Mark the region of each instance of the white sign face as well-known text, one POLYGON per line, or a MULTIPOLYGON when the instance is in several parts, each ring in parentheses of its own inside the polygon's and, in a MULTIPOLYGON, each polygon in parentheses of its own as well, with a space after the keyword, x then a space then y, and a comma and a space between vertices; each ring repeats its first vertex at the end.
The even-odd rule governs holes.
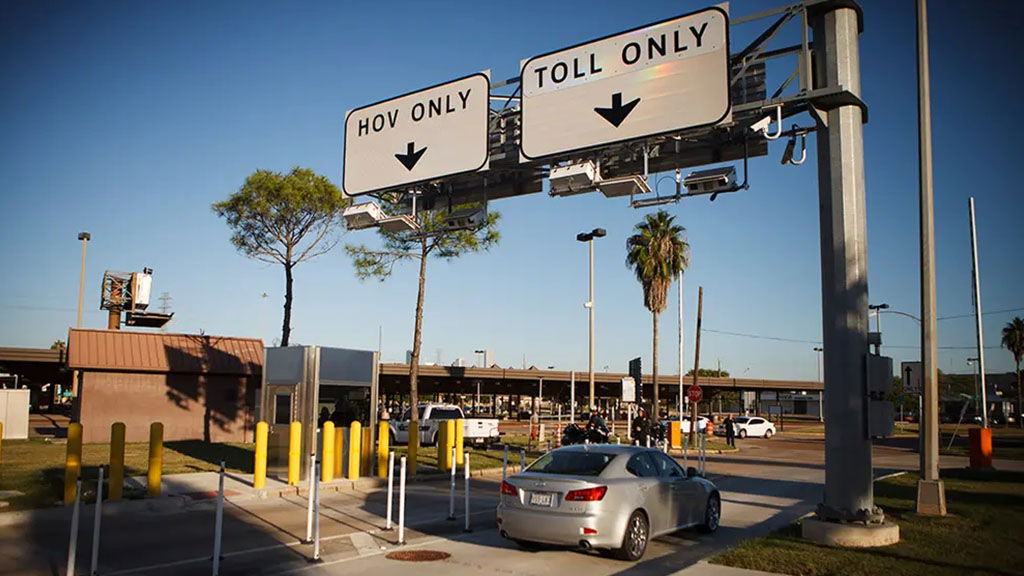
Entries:
POLYGON ((901 375, 903 386, 903 394, 922 394, 923 384, 923 372, 921 362, 908 362, 906 361, 901 363, 901 375))
POLYGON ((488 166, 489 77, 484 72, 353 110, 346 115, 343 175, 343 191, 352 196, 484 169, 488 166))
POLYGON ((622 393, 621 401, 626 402, 635 402, 635 380, 631 377, 621 377, 622 393))
POLYGON ((532 159, 578 151, 588 148, 730 121, 728 15, 720 6, 704 10, 551 53, 530 58, 522 65, 522 127, 521 150, 524 157, 532 159))

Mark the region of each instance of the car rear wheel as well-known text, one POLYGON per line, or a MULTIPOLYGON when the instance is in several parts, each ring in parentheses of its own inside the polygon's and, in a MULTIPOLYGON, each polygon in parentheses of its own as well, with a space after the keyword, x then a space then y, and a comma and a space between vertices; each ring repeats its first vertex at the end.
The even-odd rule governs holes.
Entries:
POLYGON ((745 429, 741 429, 738 434, 738 437, 742 439, 747 437, 747 433, 745 429))
POLYGON ((768 439, 772 437, 774 434, 773 430, 769 429, 768 429, 765 431, 764 438, 768 439))
POLYGON ((649 538, 649 524, 646 516, 642 511, 638 510, 633 512, 628 521, 627 524, 621 547, 613 551, 613 555, 620 560, 631 561, 635 561, 640 559, 644 555, 649 538))
POLYGON ((704 523, 698 527, 698 531, 705 533, 711 533, 716 531, 719 526, 721 518, 721 503, 720 498, 716 493, 709 496, 705 510, 704 523))

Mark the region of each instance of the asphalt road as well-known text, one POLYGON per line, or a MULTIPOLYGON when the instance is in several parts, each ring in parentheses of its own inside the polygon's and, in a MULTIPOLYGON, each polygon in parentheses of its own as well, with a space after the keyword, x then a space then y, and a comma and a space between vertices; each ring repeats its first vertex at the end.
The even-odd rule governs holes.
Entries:
MULTIPOLYGON (((711 536, 685 531, 653 540, 643 561, 632 565, 602 557, 596 553, 556 549, 527 552, 499 537, 494 520, 498 477, 475 479, 472 484, 471 533, 463 533, 462 493, 457 502, 457 522, 448 521, 448 485, 442 482, 413 483, 408 491, 406 544, 401 550, 438 550, 452 556, 429 566, 454 575, 470 574, 539 575, 586 571, 589 576, 612 574, 659 575, 671 574, 744 539, 774 530, 813 510, 820 499, 824 476, 823 440, 819 437, 794 435, 770 440, 752 439, 741 441, 741 453, 708 456, 707 471, 723 493, 723 518, 721 530, 711 536)), ((222 574, 266 574, 287 572, 321 574, 372 572, 376 575, 404 574, 422 565, 386 559, 386 554, 396 550, 396 533, 383 530, 386 497, 382 491, 325 493, 322 499, 322 563, 309 563, 312 546, 301 543, 306 531, 306 502, 299 498, 248 500, 229 504, 225 510, 222 574)), ((105 513, 99 563, 101 574, 210 574, 214 517, 212 500, 186 511, 174 510, 136 514, 105 513)), ((28 524, 0 529, 0 574, 64 574, 68 537, 66 516, 43 514, 28 524)), ((917 466, 918 454, 901 447, 875 447, 876 476, 917 466)), ((91 506, 81 518, 78 574, 88 574, 92 528, 91 506)), ((964 466, 966 458, 943 458, 943 466, 964 466)), ((999 463, 999 467, 1020 469, 1022 463, 999 463)))

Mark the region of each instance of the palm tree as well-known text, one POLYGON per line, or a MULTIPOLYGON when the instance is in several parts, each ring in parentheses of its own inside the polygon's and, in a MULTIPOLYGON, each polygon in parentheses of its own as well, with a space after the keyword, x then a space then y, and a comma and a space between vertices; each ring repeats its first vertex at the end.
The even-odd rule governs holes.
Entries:
POLYGON ((1012 353, 1014 357, 1016 368, 1017 390, 1018 399, 1017 406, 1017 420, 1020 427, 1024 428, 1024 405, 1022 405, 1022 393, 1021 362, 1024 357, 1024 319, 1016 317, 1005 325, 1002 331, 1001 345, 1012 353))
POLYGON ((685 228, 674 223, 674 217, 660 209, 657 213, 646 215, 643 221, 635 226, 633 235, 627 239, 627 252, 626 265, 633 270, 643 289, 645 307, 652 312, 653 338, 653 417, 656 421, 660 415, 659 390, 657 385, 658 371, 658 325, 660 313, 666 309, 667 297, 673 279, 686 268, 689 262, 689 246, 683 238, 685 234, 685 228))

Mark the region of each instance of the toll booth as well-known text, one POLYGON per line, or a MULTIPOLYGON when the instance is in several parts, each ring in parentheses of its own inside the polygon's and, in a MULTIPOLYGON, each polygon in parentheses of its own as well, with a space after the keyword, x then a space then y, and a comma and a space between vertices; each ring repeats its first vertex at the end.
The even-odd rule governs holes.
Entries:
POLYGON ((302 453, 301 478, 306 479, 310 454, 319 453, 319 426, 328 419, 337 426, 348 427, 352 421, 358 421, 369 430, 371 445, 375 445, 376 439, 379 359, 377 351, 370 351, 316 346, 266 347, 264 360, 259 419, 268 423, 269 429, 267 473, 270 477, 287 478, 289 432, 291 422, 296 421, 302 425, 302 453))

